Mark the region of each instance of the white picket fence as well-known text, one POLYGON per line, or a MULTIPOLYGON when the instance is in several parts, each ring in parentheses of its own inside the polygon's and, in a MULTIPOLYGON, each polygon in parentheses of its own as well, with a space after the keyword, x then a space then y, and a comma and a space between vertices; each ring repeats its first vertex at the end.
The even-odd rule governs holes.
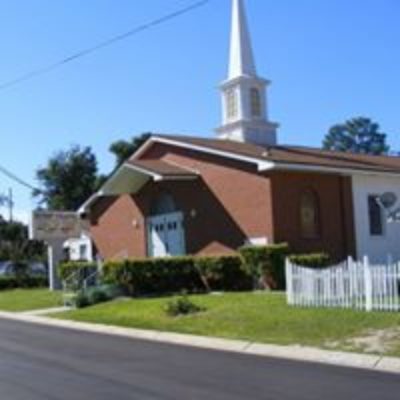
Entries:
POLYGON ((399 295, 400 283, 400 263, 389 263, 385 265, 370 265, 366 257, 362 263, 349 259, 341 264, 324 269, 314 269, 302 267, 293 264, 287 259, 286 264, 287 300, 289 305, 307 307, 330 307, 351 308, 369 311, 400 311, 400 299, 399 295))

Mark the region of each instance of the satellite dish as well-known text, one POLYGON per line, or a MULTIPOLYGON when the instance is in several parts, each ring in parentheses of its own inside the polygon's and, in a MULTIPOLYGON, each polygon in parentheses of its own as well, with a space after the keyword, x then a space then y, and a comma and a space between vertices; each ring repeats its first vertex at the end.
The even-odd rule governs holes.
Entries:
POLYGON ((392 192, 387 192, 378 197, 379 201, 385 209, 389 209, 395 205, 398 199, 396 194, 392 192))
POLYGON ((395 210, 389 213, 388 223, 400 222, 400 207, 395 210))

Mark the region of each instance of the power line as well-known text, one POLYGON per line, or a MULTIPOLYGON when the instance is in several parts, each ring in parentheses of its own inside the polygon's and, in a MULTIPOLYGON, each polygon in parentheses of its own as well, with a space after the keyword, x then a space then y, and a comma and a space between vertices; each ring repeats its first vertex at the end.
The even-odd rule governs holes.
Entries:
POLYGON ((113 37, 94 46, 82 50, 74 54, 59 61, 41 68, 34 70, 12 80, 0 84, 0 91, 32 79, 38 76, 43 75, 78 59, 86 56, 92 53, 135 35, 176 18, 188 13, 194 10, 204 6, 212 0, 200 0, 184 8, 151 21, 151 22, 143 24, 119 35, 113 37))
POLYGON ((36 192, 40 191, 39 189, 33 186, 29 183, 25 181, 10 171, 4 167, 0 165, 0 173, 4 174, 6 176, 20 185, 24 186, 24 187, 36 192))

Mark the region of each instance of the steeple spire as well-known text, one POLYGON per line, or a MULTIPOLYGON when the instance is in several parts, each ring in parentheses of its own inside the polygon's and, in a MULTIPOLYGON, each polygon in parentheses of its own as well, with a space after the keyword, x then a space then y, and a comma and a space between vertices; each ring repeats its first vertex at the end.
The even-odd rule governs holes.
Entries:
POLYGON ((254 143, 266 146, 275 145, 277 141, 277 131, 278 125, 269 120, 267 110, 268 106, 266 89, 270 82, 259 77, 256 70, 251 42, 244 5, 244 0, 233 0, 232 7, 232 23, 228 79, 221 85, 223 111, 222 126, 216 130, 220 139, 254 143))
POLYGON ((233 79, 242 76, 257 76, 250 35, 248 28, 246 15, 243 3, 243 0, 233 0, 232 17, 231 39, 230 50, 230 55, 229 74, 228 79, 233 79))

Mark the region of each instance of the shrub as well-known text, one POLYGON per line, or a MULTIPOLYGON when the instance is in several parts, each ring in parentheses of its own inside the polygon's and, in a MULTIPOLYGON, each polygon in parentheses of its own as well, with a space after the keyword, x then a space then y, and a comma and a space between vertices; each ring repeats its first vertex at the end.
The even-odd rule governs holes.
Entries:
POLYGON ((244 266, 247 271, 253 278, 255 286, 260 286, 267 287, 271 289, 285 289, 285 259, 289 251, 289 246, 285 243, 279 244, 264 246, 245 246, 239 249, 241 255, 243 259, 244 266))
POLYGON ((88 291, 87 294, 90 305, 93 305, 105 302, 107 302, 111 298, 107 295, 106 291, 100 288, 92 288, 94 289, 88 291))
POLYGON ((66 262, 59 265, 58 272, 59 278, 63 281, 72 277, 75 273, 78 279, 84 279, 88 277, 94 273, 97 269, 96 263, 82 262, 66 262))
POLYGON ((194 259, 194 265, 199 273, 205 288, 209 291, 231 291, 250 290, 252 286, 252 281, 251 277, 245 269, 240 257, 234 255, 232 256, 210 257, 199 257, 194 259))
POLYGON ((176 293, 185 290, 190 293, 203 292, 207 290, 242 290, 251 288, 251 280, 242 267, 240 258, 236 256, 227 256, 223 257, 178 257, 151 259, 140 259, 106 263, 103 269, 103 276, 104 282, 121 287, 130 295, 159 294, 176 293))
POLYGON ((175 292, 179 292, 185 290, 192 292, 199 291, 203 287, 199 275, 195 270, 193 258, 189 257, 173 257, 169 258, 147 259, 128 260, 120 262, 105 263, 103 271, 104 277, 104 282, 120 286, 126 289, 129 295, 158 294, 175 292))
POLYGON ((80 291, 75 297, 73 301, 76 308, 84 308, 89 306, 90 304, 90 302, 87 294, 86 294, 82 291, 80 291))
POLYGON ((46 277, 39 277, 25 276, 21 277, 11 276, 4 277, 0 277, 0 291, 5 290, 21 288, 36 288, 45 287, 48 285, 48 281, 46 277))
POLYGON ((301 266, 313 268, 323 268, 329 266, 331 262, 331 259, 329 255, 325 253, 311 253, 309 254, 304 254, 290 255, 289 260, 294 264, 301 266))
POLYGON ((194 303, 188 298, 187 293, 178 298, 168 301, 165 308, 165 312, 170 316, 175 317, 182 315, 187 315, 194 314, 200 312, 204 310, 204 308, 199 306, 194 303))

